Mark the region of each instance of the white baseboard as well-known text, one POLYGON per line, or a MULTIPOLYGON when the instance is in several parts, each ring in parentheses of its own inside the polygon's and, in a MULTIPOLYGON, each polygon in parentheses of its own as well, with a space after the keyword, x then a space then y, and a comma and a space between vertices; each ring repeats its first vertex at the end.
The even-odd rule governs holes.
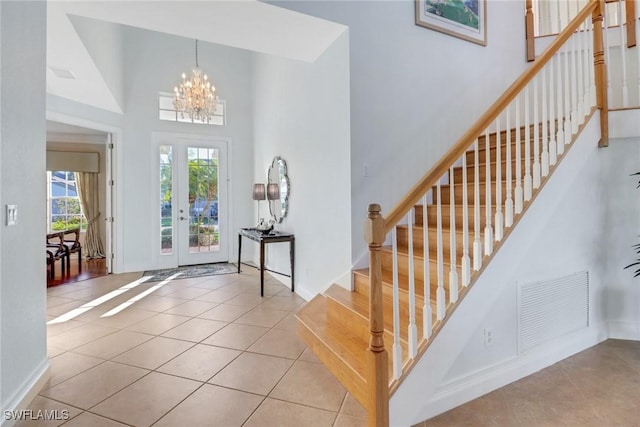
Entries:
POLYGON ((613 339, 636 340, 636 341, 640 340, 640 324, 636 322, 620 321, 608 321, 608 334, 609 338, 613 339))
MULTIPOLYGON (((22 386, 8 399, 7 406, 2 411, 3 415, 7 411, 17 411, 28 409, 28 406, 42 389, 50 377, 50 366, 48 356, 41 365, 35 370, 33 375, 25 381, 24 381, 22 386)), ((0 422, 0 427, 10 427, 14 425, 16 421, 15 419, 7 420, 3 416, 0 422)))
POLYGON ((429 419, 527 376, 597 344, 607 338, 605 324, 598 328, 593 326, 570 336, 555 340, 551 343, 522 355, 507 359, 487 368, 473 372, 442 385, 425 408, 426 414, 425 419, 429 419))
POLYGON ((317 295, 317 293, 308 291, 308 290, 303 287, 299 287, 297 286, 295 290, 295 293, 305 300, 307 303, 317 295))

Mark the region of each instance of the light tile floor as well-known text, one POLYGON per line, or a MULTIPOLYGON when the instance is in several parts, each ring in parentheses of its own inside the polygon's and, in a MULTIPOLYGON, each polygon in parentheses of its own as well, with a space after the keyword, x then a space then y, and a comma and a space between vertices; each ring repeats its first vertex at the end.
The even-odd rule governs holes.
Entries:
POLYGON ((512 427, 536 426, 547 427, 640 427, 640 341, 607 340, 595 346, 531 375, 420 424, 415 427, 485 426, 512 427))
POLYGON ((265 278, 265 298, 259 297, 259 277, 255 269, 246 266, 242 273, 170 281, 152 291, 161 282, 146 282, 135 285, 140 274, 112 275, 48 289, 48 320, 80 307, 90 308, 73 319, 48 326, 48 347, 51 364, 51 378, 30 406, 31 410, 66 410, 70 415, 68 421, 20 421, 18 426, 179 426, 284 426, 366 426, 366 413, 297 337, 294 313, 304 304, 303 300, 272 278, 265 278), (146 291, 151 293, 137 301, 130 299, 146 291), (123 305, 127 307, 113 315, 104 315, 123 305), (100 305, 94 301, 101 296, 104 300, 100 305), (126 285, 130 288, 115 291, 126 285))
MULTIPOLYGON (((48 289, 48 314, 50 320, 80 307, 90 308, 73 319, 48 326, 48 349, 51 362, 51 376, 44 388, 29 406, 30 410, 68 411, 68 421, 20 421, 17 426, 178 426, 253 427, 366 426, 366 413, 297 337, 294 313, 303 305, 303 300, 272 278, 266 278, 265 298, 260 298, 257 271, 247 266, 242 273, 171 281, 136 302, 129 299, 157 286, 160 282, 135 283, 141 274, 112 275, 48 289), (127 308, 111 316, 104 315, 124 304, 127 308), (98 305, 94 300, 101 297, 104 301, 98 305), (115 292, 126 284, 130 288, 115 292)), ((598 426, 640 427, 640 342, 609 340, 539 372, 418 425, 422 427, 457 426, 576 426, 583 427, 598 426)))

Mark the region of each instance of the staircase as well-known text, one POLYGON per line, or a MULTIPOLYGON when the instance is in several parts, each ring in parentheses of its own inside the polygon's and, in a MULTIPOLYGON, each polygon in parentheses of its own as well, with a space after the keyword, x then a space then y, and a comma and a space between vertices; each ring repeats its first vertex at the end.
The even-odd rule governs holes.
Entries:
POLYGON ((364 233, 370 249, 369 268, 352 271, 353 292, 334 284, 312 300, 297 314, 300 336, 316 355, 368 412, 370 425, 388 426, 388 400, 435 338, 540 191, 596 109, 600 109, 602 144, 606 144, 606 96, 601 92, 606 75, 603 57, 600 2, 592 0, 539 58, 494 104, 432 170, 428 172, 384 218, 378 205, 370 205, 364 233), (561 47, 568 46, 579 47, 560 54, 561 47))
MULTIPOLYGON (((309 302, 298 314, 300 336, 330 370, 348 389, 361 404, 367 405, 366 370, 368 344, 370 335, 369 322, 370 272, 368 268, 353 270, 353 292, 335 284, 309 302)), ((432 204, 418 204, 413 207, 413 221, 411 227, 407 224, 397 225, 397 259, 400 330, 399 334, 402 353, 407 354, 409 343, 409 265, 413 266, 415 294, 415 321, 418 337, 424 335, 423 307, 426 301, 431 307, 431 324, 438 324, 437 313, 438 274, 437 245, 429 245, 427 249, 428 275, 430 279, 426 300, 424 283, 425 231, 429 242, 435 242, 439 236, 455 236, 455 252, 458 259, 463 257, 464 238, 463 221, 464 204, 462 187, 463 167, 456 165, 453 169, 454 181, 454 202, 452 207, 450 184, 441 185, 441 203, 439 208, 436 186, 431 189, 435 197, 432 204), (453 221, 450 215, 442 216, 440 231, 437 225, 438 210, 445 213, 456 212, 453 221), (413 262, 409 263, 409 234, 412 234, 413 262)), ((394 251, 392 245, 384 245, 381 249, 383 311, 385 348, 391 355, 394 341, 393 325, 394 251)), ((473 203, 475 186, 474 171, 478 165, 479 209, 479 225, 483 230, 486 224, 487 151, 487 140, 482 136, 478 141, 479 162, 475 163, 475 151, 466 152, 466 175, 472 178, 466 183, 469 200, 473 203)), ((496 188, 496 133, 489 135, 490 164, 490 187, 496 188)), ((451 239, 442 239, 442 251, 448 255, 452 250, 451 239)), ((469 228, 475 228, 475 216, 467 205, 469 228)), ((451 263, 448 258, 440 262, 447 276, 451 270, 451 263)), ((501 179, 502 199, 506 199, 507 180, 501 179)), ((514 177, 516 164, 514 159, 508 164, 514 177)), ((448 287, 444 291, 447 302, 451 299, 450 291, 448 287)), ((457 277, 463 276, 461 266, 456 265, 457 277)), ((492 198, 491 211, 496 212, 496 199, 492 198)), ((466 287, 459 283, 458 294, 465 292, 466 287)), ((525 140, 521 139, 520 150, 525 152, 525 140)), ((393 366, 389 363, 389 378, 393 377, 393 366)), ((503 144, 501 157, 506 159, 506 148, 503 144)), ((506 161, 501 161, 501 170, 505 171, 507 167, 506 161)), ((399 382, 393 382, 390 391, 395 390, 399 382)), ((516 188, 516 181, 511 179, 511 187, 516 188)), ((511 132, 514 141, 516 132, 514 128, 511 132)), ((516 151, 515 142, 511 147, 512 152, 516 151)), ((500 140, 506 140, 504 131, 500 140)), ((531 126, 531 142, 534 134, 531 126)), ((538 137, 539 147, 543 141, 538 137)), ((472 278, 476 277, 478 273, 474 271, 472 278)))

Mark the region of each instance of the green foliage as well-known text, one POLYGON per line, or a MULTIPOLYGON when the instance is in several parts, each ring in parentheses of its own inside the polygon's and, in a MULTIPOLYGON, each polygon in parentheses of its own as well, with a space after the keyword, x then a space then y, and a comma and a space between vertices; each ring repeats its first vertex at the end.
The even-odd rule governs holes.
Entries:
MULTIPOLYGON (((217 198, 218 182, 218 163, 217 159, 193 159, 188 161, 189 179, 189 196, 190 210, 196 200, 206 200, 206 204, 202 210, 203 214, 209 212, 211 204, 217 198)), ((198 215, 197 226, 198 234, 213 234, 208 231, 208 226, 203 225, 203 215, 198 215), (205 231, 204 227, 207 227, 205 231)))
MULTIPOLYGON (((636 266, 638 266, 634 272, 634 277, 636 277, 640 276, 640 257, 630 264, 623 268, 625 269, 636 266)), ((632 248, 634 248, 636 255, 640 255, 640 243, 632 246, 632 248)), ((635 176, 640 175, 640 172, 638 172, 633 174, 630 176, 635 176)), ((640 188, 640 182, 639 182, 637 187, 635 188, 640 188)))
MULTIPOLYGON (((636 277, 640 276, 640 259, 639 257, 635 262, 626 266, 625 269, 635 266, 639 266, 635 271, 634 273, 634 277, 636 277)), ((632 246, 634 248, 637 255, 640 255, 640 244, 636 244, 632 246)))
POLYGON ((86 225, 80 217, 74 216, 76 217, 62 217, 52 222, 51 227, 53 231, 62 231, 70 229, 79 228, 86 229, 86 225))
POLYGON ((189 176, 189 199, 191 203, 196 199, 208 200, 210 202, 205 209, 205 212, 209 207, 210 203, 217 195, 218 181, 217 183, 218 173, 218 164, 217 159, 193 159, 188 162, 189 176))

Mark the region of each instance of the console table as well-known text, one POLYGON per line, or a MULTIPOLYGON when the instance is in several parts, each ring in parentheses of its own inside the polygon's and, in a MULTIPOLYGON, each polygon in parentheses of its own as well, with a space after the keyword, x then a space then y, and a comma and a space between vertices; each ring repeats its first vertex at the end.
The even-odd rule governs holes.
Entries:
POLYGON ((291 276, 291 291, 294 292, 294 276, 295 254, 295 236, 290 233, 285 233, 276 231, 272 231, 268 234, 265 234, 253 228, 241 228, 238 235, 239 241, 238 248, 238 273, 240 273, 241 259, 242 238, 245 237, 259 243, 260 247, 260 276, 261 296, 264 296, 264 264, 265 244, 283 242, 289 242, 290 254, 291 276))

